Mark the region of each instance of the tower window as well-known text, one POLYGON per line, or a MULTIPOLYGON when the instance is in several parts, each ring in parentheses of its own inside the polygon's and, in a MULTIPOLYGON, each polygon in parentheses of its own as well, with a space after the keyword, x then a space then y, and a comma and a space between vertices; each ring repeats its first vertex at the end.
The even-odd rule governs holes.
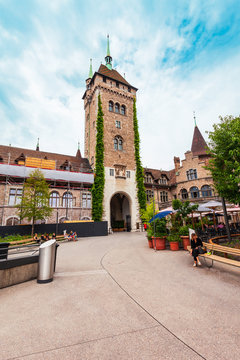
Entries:
POLYGON ((112 112, 113 112, 113 102, 111 101, 109 101, 109 111, 112 112))
POLYGON ((110 172, 110 176, 114 176, 114 169, 108 169, 110 170, 109 174, 110 172))
POLYGON ((103 76, 103 82, 107 83, 106 82, 106 78, 107 77, 103 76))
POLYGON ((119 128, 120 130, 121 126, 121 122, 117 120, 116 121, 116 128, 119 128))
POLYGON ((118 113, 120 112, 120 106, 117 102, 115 105, 115 112, 118 113))
POLYGON ((114 139, 114 149, 117 150, 121 150, 119 151, 123 150, 123 141, 121 137, 120 136, 116 136, 114 139))
POLYGON ((119 88, 119 82, 116 82, 116 87, 119 88))
POLYGON ((121 108, 121 114, 124 115, 126 114, 126 109, 125 105, 122 105, 121 108))
POLYGON ((129 178, 130 178, 130 174, 131 175, 130 171, 126 171, 126 177, 129 178))

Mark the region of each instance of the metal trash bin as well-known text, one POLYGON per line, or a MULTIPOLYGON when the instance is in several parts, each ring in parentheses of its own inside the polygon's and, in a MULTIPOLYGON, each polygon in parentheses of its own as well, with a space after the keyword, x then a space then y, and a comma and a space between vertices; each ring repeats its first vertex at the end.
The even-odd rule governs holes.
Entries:
POLYGON ((55 240, 50 240, 40 245, 39 250, 39 258, 38 269, 37 282, 40 283, 47 283, 53 281, 54 265, 55 261, 56 247, 56 240, 54 239, 55 240))

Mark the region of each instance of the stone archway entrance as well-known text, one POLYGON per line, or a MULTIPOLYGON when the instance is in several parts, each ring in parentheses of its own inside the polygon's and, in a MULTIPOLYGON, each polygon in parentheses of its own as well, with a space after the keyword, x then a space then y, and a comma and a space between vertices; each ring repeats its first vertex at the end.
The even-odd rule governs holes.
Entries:
POLYGON ((131 231, 131 222, 130 205, 129 200, 127 196, 121 193, 116 193, 112 198, 110 203, 111 221, 111 227, 114 228, 125 228, 128 230, 126 231, 131 231))

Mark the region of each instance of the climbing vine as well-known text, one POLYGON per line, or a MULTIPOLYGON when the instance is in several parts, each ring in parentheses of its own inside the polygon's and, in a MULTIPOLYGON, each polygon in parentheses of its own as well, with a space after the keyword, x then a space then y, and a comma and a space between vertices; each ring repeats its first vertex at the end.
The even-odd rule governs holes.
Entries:
POLYGON ((104 140, 103 142, 104 130, 103 115, 101 98, 99 93, 98 98, 98 110, 96 126, 97 130, 96 144, 95 157, 95 178, 94 183, 92 189, 92 217, 94 221, 102 221, 103 207, 104 185, 105 181, 104 170, 104 140))
POLYGON ((138 127, 137 113, 136 106, 136 100, 134 97, 133 108, 133 116, 134 136, 135 154, 136 168, 136 172, 137 192, 140 211, 140 215, 145 209, 146 211, 146 195, 144 185, 144 176, 143 169, 141 165, 140 150, 140 139, 138 127))

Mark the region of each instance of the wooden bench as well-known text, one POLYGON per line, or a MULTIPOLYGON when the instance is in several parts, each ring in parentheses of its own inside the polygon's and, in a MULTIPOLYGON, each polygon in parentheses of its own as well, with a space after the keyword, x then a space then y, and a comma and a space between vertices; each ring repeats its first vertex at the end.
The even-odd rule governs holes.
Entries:
MULTIPOLYGON (((207 265, 209 268, 213 266, 213 262, 216 261, 229 265, 240 267, 240 261, 227 258, 228 253, 230 255, 240 256, 240 249, 233 248, 225 246, 218 245, 213 243, 214 242, 208 242, 210 243, 203 242, 203 246, 206 247, 207 251, 211 251, 211 255, 206 254, 208 253, 203 254, 199 254, 199 256, 203 257, 205 262, 207 258, 208 259, 212 260, 212 265, 210 266, 207 265), (218 256, 220 255, 215 255, 214 252, 219 252, 224 254, 224 257, 218 256)), ((191 251, 191 246, 186 247, 190 253, 191 251)))
MULTIPOLYGON (((36 241, 32 238, 27 238, 29 239, 24 239, 16 241, 14 241, 10 242, 10 246, 19 245, 28 245, 36 243, 36 241)), ((64 239, 64 236, 62 235, 58 235, 57 237, 56 235, 56 240, 58 241, 64 239)))

